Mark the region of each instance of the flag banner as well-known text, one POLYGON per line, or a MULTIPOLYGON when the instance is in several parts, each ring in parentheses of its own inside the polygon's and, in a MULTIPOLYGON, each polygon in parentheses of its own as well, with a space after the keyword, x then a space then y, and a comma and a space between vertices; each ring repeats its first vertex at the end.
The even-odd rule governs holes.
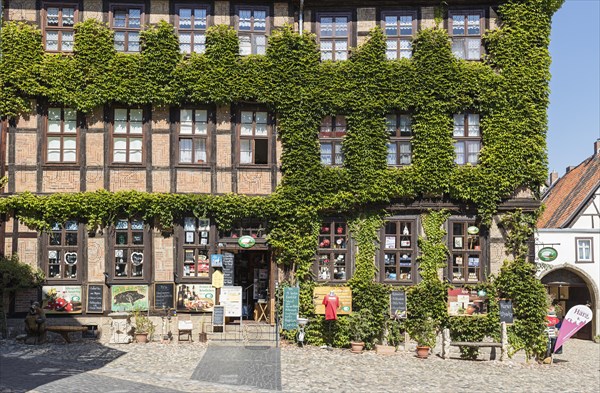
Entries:
POLYGON ((560 328, 558 337, 555 345, 554 352, 556 352, 563 344, 567 340, 571 337, 592 319, 592 312, 590 308, 584 305, 578 305, 573 307, 569 310, 562 323, 560 328))

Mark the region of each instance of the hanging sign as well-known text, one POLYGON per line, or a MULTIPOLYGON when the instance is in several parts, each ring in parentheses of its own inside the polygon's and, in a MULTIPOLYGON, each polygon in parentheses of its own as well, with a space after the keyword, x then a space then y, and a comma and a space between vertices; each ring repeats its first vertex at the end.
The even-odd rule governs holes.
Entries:
POLYGON ((212 287, 217 288, 222 288, 224 284, 224 273, 219 270, 215 270, 212 275, 212 287))
POLYGON ((251 236, 243 236, 238 239, 238 245, 243 248, 250 248, 254 246, 256 242, 256 240, 251 236))
POLYGON ((479 228, 475 226, 469 226, 467 229, 467 233, 473 235, 475 235, 479 233, 479 228))
POLYGON ((538 256, 542 261, 546 262, 550 262, 556 260, 558 254, 557 250, 552 247, 544 247, 538 251, 538 256))
POLYGON ((584 326, 592 320, 592 312, 590 308, 584 305, 576 305, 569 310, 562 323, 554 350, 555 353, 563 344, 567 340, 571 337, 584 326))

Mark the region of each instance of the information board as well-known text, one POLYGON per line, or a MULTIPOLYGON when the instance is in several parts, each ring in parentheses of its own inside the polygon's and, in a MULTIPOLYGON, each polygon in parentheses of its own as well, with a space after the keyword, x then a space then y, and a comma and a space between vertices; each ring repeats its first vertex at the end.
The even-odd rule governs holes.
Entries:
POLYGON ((397 318, 406 318, 407 309, 406 300, 406 295, 405 291, 391 291, 390 296, 390 316, 397 318))
POLYGON ((225 252, 221 255, 223 255, 223 266, 224 282, 224 286, 234 286, 234 253, 225 252))
POLYGON ((448 314, 451 316, 462 316, 481 315, 487 313, 487 302, 485 294, 479 296, 478 291, 461 288, 454 289, 448 289, 448 314))
POLYGON ((89 284, 87 288, 86 309, 86 313, 103 313, 104 284, 89 284))
POLYGON ((213 326, 224 326, 225 319, 225 307, 220 305, 216 305, 218 306, 214 306, 213 313, 213 318, 212 322, 213 326))
POLYGON ((292 330, 297 328, 298 324, 297 320, 299 315, 299 287, 284 287, 283 308, 283 320, 282 325, 283 329, 288 330, 292 330))
POLYGON ((219 301, 219 304, 225 307, 225 317, 242 317, 242 286, 225 286, 221 289, 219 301))
POLYGON ((162 309, 164 308, 169 309, 174 308, 174 299, 175 283, 155 283, 154 288, 154 309, 162 309))
POLYGON ((321 287, 315 287, 313 294, 313 299, 315 307, 315 313, 323 315, 325 314, 325 307, 322 303, 324 297, 332 291, 338 296, 340 302, 340 306, 337 311, 337 314, 346 315, 352 313, 352 293, 350 287, 342 287, 325 286, 321 287))
POLYGON ((508 300, 500 300, 499 303, 499 307, 500 321, 502 322, 509 323, 513 323, 514 316, 513 315, 512 301, 507 299, 508 300))

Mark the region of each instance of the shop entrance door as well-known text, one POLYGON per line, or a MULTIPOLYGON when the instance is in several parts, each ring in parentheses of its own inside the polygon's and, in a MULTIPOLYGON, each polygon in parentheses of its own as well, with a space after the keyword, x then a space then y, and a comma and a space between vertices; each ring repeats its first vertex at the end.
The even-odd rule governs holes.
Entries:
POLYGON ((241 250, 235 256, 235 270, 234 285, 242 286, 243 290, 242 296, 243 298, 243 315, 244 319, 270 323, 269 307, 271 303, 270 278, 270 255, 269 251, 241 250))

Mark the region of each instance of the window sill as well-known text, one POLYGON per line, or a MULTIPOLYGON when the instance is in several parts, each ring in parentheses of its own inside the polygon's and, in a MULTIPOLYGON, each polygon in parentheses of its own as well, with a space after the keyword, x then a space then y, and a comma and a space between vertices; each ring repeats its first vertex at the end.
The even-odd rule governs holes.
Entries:
POLYGON ((241 169, 271 169, 272 165, 272 164, 268 163, 270 164, 238 164, 238 168, 241 169))
POLYGON ((146 165, 145 163, 112 163, 108 165, 109 170, 110 169, 120 169, 124 168, 133 169, 131 168, 145 169, 146 165))
POLYGON ((593 264, 594 262, 594 260, 576 260, 575 263, 578 264, 593 264))
POLYGON ((53 162, 49 163, 46 163, 42 164, 42 169, 75 169, 79 170, 80 168, 80 164, 76 162, 70 162, 66 163, 58 162, 53 162))
POLYGON ((204 162, 200 163, 177 163, 174 168, 183 168, 187 169, 194 168, 206 168, 208 169, 212 167, 212 163, 204 162))

